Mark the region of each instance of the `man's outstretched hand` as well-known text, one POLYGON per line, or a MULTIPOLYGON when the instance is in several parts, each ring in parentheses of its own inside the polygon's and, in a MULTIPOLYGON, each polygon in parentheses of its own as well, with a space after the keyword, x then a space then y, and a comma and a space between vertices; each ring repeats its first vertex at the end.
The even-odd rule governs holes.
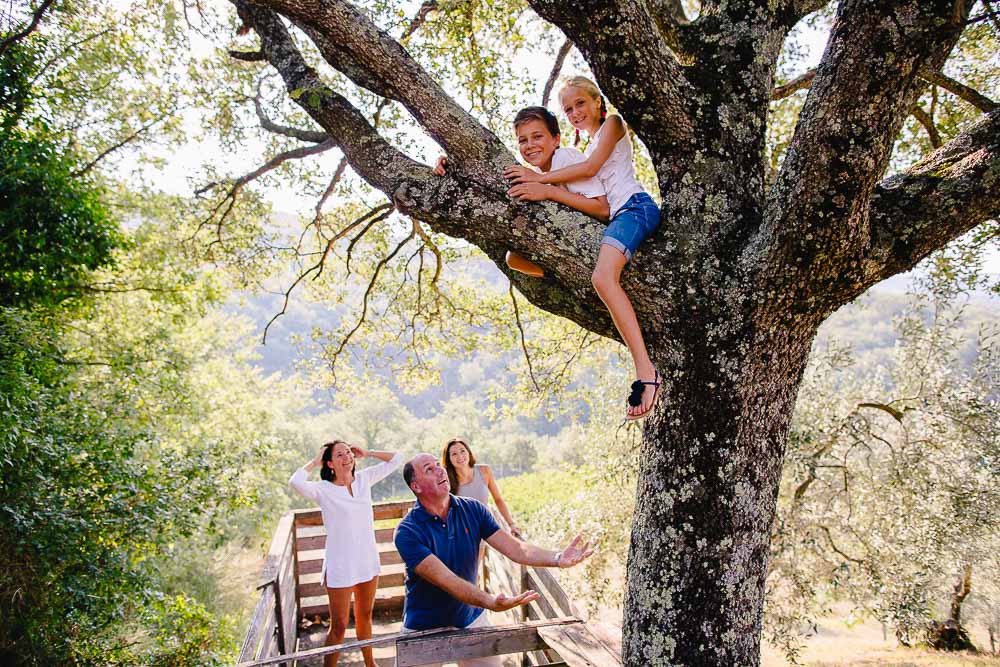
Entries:
POLYGON ((572 541, 570 545, 561 552, 556 565, 561 568, 567 568, 575 566, 593 554, 593 549, 590 549, 589 541, 584 543, 582 535, 577 535, 572 541))
POLYGON ((501 593, 496 595, 492 604, 488 607, 491 611, 500 612, 508 610, 526 604, 539 598, 539 594, 533 590, 529 590, 511 598, 501 593))

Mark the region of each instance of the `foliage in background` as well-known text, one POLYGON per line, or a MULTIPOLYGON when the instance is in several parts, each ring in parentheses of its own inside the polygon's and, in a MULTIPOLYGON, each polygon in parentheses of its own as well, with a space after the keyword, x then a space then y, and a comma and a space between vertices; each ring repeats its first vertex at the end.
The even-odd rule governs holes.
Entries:
POLYGON ((44 50, 33 40, 14 44, 0 55, 0 306, 10 306, 60 302, 81 292, 88 272, 110 262, 113 251, 124 242, 94 180, 78 173, 83 164, 77 152, 55 140, 44 119, 32 117, 37 93, 33 92, 32 80, 38 77, 44 50))
POLYGON ((891 365, 850 371, 850 349, 836 347, 815 356, 800 394, 774 533, 771 574, 771 616, 778 628, 816 613, 834 599, 850 600, 858 611, 887 623, 904 642, 920 642, 930 620, 947 615, 955 579, 970 565, 975 573, 974 594, 985 597, 996 593, 979 584, 996 579, 995 540, 1000 524, 1000 384, 996 325, 981 329, 975 341, 977 356, 969 363, 962 363, 959 354, 965 341, 956 332, 965 310, 966 291, 943 257, 931 270, 923 291, 912 296, 909 310, 895 322, 901 336, 891 365))

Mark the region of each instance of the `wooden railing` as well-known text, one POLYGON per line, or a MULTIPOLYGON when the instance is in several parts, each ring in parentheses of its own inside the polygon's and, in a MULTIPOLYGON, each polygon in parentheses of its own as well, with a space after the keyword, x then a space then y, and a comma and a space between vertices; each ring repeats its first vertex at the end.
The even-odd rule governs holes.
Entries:
MULTIPOLYGON (((395 635, 296 652, 296 634, 299 620, 328 617, 328 604, 322 574, 325 543, 325 531, 319 509, 292 511, 281 517, 265 563, 261 591, 238 662, 256 665, 293 663, 296 659, 395 643, 398 665, 419 665, 425 656, 450 659, 520 652, 522 666, 621 666, 621 659, 593 634, 551 570, 517 565, 490 548, 483 568, 485 589, 514 596, 530 588, 539 593, 539 600, 505 613, 512 624, 475 630, 438 630, 408 635, 395 635)), ((392 520, 392 525, 375 528, 382 569, 376 601, 376 613, 398 618, 402 609, 405 572, 392 540, 394 526, 413 505, 413 501, 377 503, 373 508, 376 521, 392 520)))
POLYGON ((508 612, 513 621, 524 623, 553 622, 539 628, 538 633, 543 641, 543 647, 522 653, 522 666, 552 665, 606 665, 610 667, 621 664, 621 659, 593 634, 585 623, 565 624, 555 622, 567 618, 585 618, 562 587, 552 570, 515 564, 492 549, 488 549, 484 570, 485 585, 488 591, 516 595, 526 590, 535 590, 539 595, 538 599, 508 612))
POLYGON ((294 565, 293 514, 288 512, 280 519, 268 552, 262 574, 262 582, 258 588, 260 595, 251 618, 247 632, 239 654, 239 663, 286 654, 294 650, 296 641, 298 610, 294 565))

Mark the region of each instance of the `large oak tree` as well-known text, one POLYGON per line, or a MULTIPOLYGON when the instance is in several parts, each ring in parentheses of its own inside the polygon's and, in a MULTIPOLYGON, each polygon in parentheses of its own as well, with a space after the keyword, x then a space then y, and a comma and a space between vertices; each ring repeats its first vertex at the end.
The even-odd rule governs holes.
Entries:
MULTIPOLYGON (((997 215, 1000 205, 1000 116, 993 110, 901 175, 885 178, 895 140, 929 80, 935 80, 968 23, 971 4, 958 0, 844 0, 839 3, 822 62, 796 85, 811 87, 778 173, 768 179, 764 144, 778 60, 786 36, 806 15, 829 4, 823 0, 703 0, 697 19, 686 16, 680 1, 527 0, 537 14, 563 31, 583 56, 605 93, 648 149, 663 199, 663 224, 632 262, 623 279, 645 331, 652 358, 666 379, 665 392, 643 430, 644 457, 630 543, 623 655, 628 666, 758 664, 768 543, 790 417, 815 332, 827 316, 874 284, 910 268, 937 248, 997 215)), ((524 204, 511 201, 500 172, 515 159, 500 139, 451 97, 424 67, 362 9, 344 0, 233 0, 242 22, 259 36, 260 51, 234 54, 244 61, 266 61, 282 78, 288 94, 323 131, 277 130, 323 147, 337 146, 354 172, 390 199, 395 209, 441 234, 464 240, 480 248, 533 304, 602 336, 616 337, 613 324, 589 283, 603 225, 553 204, 524 204), (329 66, 360 87, 399 104, 450 155, 451 173, 443 179, 393 145, 337 85, 310 65, 297 37, 304 34, 329 66), (546 268, 542 281, 506 271, 503 258, 512 248, 546 268)))

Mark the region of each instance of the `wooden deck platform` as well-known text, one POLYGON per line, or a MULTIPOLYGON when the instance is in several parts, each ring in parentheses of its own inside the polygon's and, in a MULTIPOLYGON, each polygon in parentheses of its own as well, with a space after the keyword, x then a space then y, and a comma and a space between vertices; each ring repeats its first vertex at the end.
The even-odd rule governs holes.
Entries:
MULTIPOLYGON (((475 630, 432 631, 400 636, 405 574, 401 559, 392 542, 394 526, 413 505, 412 501, 375 504, 376 538, 382 566, 376 600, 372 640, 374 656, 379 667, 414 667, 428 662, 489 655, 504 655, 504 667, 520 667, 541 665, 579 667, 620 667, 622 658, 591 631, 551 570, 516 565, 488 548, 482 581, 487 590, 515 594, 530 588, 539 592, 539 600, 522 607, 489 617, 495 627, 475 630)), ((259 599, 249 625, 238 660, 241 667, 270 664, 304 667, 322 667, 323 655, 335 649, 325 649, 328 613, 326 593, 321 581, 324 553, 325 531, 319 509, 291 511, 280 519, 263 568, 259 599)), ((353 620, 341 647, 340 666, 357 667, 364 664, 354 631, 353 620)))

